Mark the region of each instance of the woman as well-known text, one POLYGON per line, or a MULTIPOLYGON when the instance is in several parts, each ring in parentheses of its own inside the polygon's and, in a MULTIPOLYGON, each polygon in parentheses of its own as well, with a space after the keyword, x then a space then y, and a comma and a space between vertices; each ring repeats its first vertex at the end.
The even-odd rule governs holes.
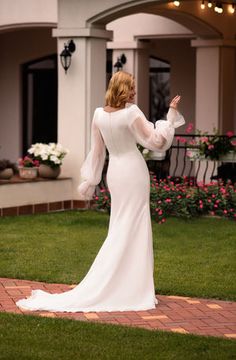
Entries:
POLYGON ((113 311, 144 310, 155 308, 157 301, 155 294, 153 276, 153 258, 152 235, 149 202, 150 179, 146 164, 136 145, 137 142, 149 149, 165 151, 171 146, 174 134, 174 128, 184 124, 184 119, 176 109, 181 97, 177 96, 172 100, 166 120, 161 120, 156 123, 156 127, 147 120, 139 108, 134 103, 135 89, 134 78, 129 74, 121 71, 114 74, 110 81, 106 96, 106 107, 96 108, 92 123, 92 147, 81 169, 81 173, 84 180, 79 187, 80 193, 87 198, 91 198, 96 186, 100 181, 107 147, 109 154, 109 164, 107 174, 107 182, 111 195, 111 211, 108 234, 99 252, 86 276, 73 290, 60 294, 49 294, 41 290, 32 291, 31 298, 18 301, 17 305, 24 309, 31 310, 43 310, 68 312, 87 311, 113 311))

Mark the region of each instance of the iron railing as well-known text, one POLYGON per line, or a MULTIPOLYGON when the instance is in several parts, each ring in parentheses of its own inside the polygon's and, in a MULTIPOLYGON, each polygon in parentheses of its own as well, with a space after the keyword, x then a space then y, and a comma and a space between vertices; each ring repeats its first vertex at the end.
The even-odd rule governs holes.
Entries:
MULTIPOLYGON (((184 176, 186 178, 185 181, 189 181, 190 184, 197 185, 200 183, 208 183, 212 181, 217 181, 220 179, 224 181, 231 180, 234 184, 236 181, 236 162, 229 162, 206 159, 199 159, 195 161, 191 161, 187 156, 187 152, 189 140, 195 140, 200 137, 199 135, 179 134, 175 135, 173 143, 170 149, 166 153, 164 160, 147 160, 147 165, 150 171, 155 174, 158 180, 166 178, 169 176, 174 180, 178 181, 178 179, 184 176), (179 139, 182 138, 188 138, 187 143, 182 143, 179 139)), ((103 172, 101 186, 106 186, 106 176, 108 161, 106 161, 103 172)), ((204 137, 211 137, 214 135, 204 135, 204 137)), ((221 137, 225 137, 223 134, 221 137)))
MULTIPOLYGON (((184 176, 192 183, 196 185, 199 183, 208 183, 214 180, 218 180, 220 179, 224 181, 231 180, 232 182, 236 182, 236 163, 225 160, 211 160, 208 158, 201 158, 194 161, 191 161, 187 154, 189 146, 187 145, 190 140, 197 140, 201 135, 180 134, 175 136, 172 146, 166 153, 165 159, 161 161, 148 160, 147 163, 150 171, 154 172, 157 178, 162 179, 170 175, 172 179, 177 179, 184 176), (180 138, 187 138, 187 143, 182 143, 180 138)), ((204 137, 212 138, 213 135, 204 135, 204 137)), ((220 137, 222 138, 227 136, 221 135, 220 137)))

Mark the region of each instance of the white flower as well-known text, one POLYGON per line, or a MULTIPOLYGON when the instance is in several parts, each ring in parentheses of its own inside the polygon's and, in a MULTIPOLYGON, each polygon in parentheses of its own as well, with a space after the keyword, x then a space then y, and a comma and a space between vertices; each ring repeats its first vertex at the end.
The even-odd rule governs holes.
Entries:
POLYGON ((36 144, 32 144, 30 148, 28 149, 28 153, 33 155, 36 159, 49 165, 51 161, 51 165, 61 165, 62 161, 62 160, 69 151, 62 146, 61 144, 53 143, 46 144, 42 143, 34 143, 36 144))
POLYGON ((145 148, 144 148, 142 152, 144 154, 142 155, 147 155, 149 152, 149 150, 145 148))

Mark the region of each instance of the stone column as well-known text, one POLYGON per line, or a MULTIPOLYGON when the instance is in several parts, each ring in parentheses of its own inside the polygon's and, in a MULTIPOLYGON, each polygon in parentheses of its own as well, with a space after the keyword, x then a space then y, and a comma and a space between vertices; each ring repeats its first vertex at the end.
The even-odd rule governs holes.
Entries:
POLYGON ((214 127, 218 128, 222 133, 235 128, 236 116, 235 106, 236 94, 235 86, 236 78, 236 41, 232 40, 193 40, 191 45, 197 48, 196 51, 196 128, 207 131, 211 133, 214 127))
POLYGON ((88 28, 82 29, 57 29, 53 30, 53 36, 58 38, 58 142, 69 149, 70 153, 66 157, 64 162, 62 175, 72 177, 73 181, 73 188, 72 199, 80 199, 76 189, 80 181, 80 168, 90 148, 90 134, 91 122, 95 108, 104 104, 106 73, 106 41, 112 37, 112 32, 101 29, 88 28), (71 65, 66 74, 60 62, 60 54, 64 47, 64 43, 71 39, 75 41, 76 49, 72 56, 72 60, 71 65))

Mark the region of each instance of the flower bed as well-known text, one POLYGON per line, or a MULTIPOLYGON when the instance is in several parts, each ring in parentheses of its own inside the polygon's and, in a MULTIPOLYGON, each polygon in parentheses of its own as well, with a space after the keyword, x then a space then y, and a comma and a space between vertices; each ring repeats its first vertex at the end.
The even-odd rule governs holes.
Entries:
MULTIPOLYGON (((172 216, 188 218, 204 215, 221 216, 236 220, 236 184, 227 183, 227 184, 220 183, 200 184, 193 186, 193 183, 186 177, 178 178, 177 182, 170 178, 158 181, 154 175, 151 175, 150 204, 152 218, 159 223, 164 223, 167 217, 172 216)), ((96 209, 110 211, 111 202, 109 190, 103 187, 94 197, 94 205, 96 209)))

